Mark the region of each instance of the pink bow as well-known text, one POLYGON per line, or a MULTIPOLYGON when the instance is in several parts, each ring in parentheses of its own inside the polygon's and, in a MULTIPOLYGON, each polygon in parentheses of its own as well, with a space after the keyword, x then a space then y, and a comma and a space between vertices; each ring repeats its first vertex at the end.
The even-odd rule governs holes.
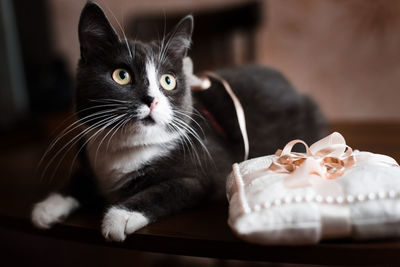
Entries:
POLYGON ((344 195, 341 188, 334 180, 343 175, 346 169, 357 163, 369 161, 399 166, 393 158, 383 155, 369 153, 359 154, 355 155, 350 147, 346 145, 345 140, 341 134, 335 132, 330 135, 313 144, 309 147, 303 140, 293 140, 286 145, 283 150, 278 150, 275 155, 277 158, 273 161, 268 170, 280 173, 290 173, 284 180, 284 186, 291 188, 298 188, 308 186, 313 186, 318 194, 324 196, 330 196, 335 197, 344 195), (304 144, 307 153, 300 153, 292 152, 292 147, 298 143, 304 144))

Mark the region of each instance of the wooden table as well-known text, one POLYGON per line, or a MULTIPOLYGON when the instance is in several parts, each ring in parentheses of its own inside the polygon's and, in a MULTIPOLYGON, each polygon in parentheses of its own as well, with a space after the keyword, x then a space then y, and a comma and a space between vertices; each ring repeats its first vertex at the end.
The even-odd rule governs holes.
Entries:
MULTIPOLYGON (((187 211, 164 219, 146 227, 128 237, 124 243, 105 242, 100 232, 101 212, 79 212, 75 214, 64 223, 46 231, 41 231, 32 227, 29 218, 29 214, 33 203, 45 195, 55 183, 39 182, 38 178, 33 175, 38 160, 43 152, 45 140, 41 134, 35 131, 28 132, 24 131, 2 137, 0 161, 3 170, 2 178, 0 182, 0 228, 14 231, 101 246, 183 255, 246 260, 257 260, 270 262, 316 264, 343 265, 400 265, 400 242, 395 240, 376 241, 359 243, 348 240, 331 241, 311 246, 258 246, 242 242, 234 236, 226 224, 227 218, 227 203, 216 203, 210 206, 191 211, 187 211)), ((400 161, 400 123, 347 123, 343 122, 334 124, 331 129, 340 131, 345 137, 351 147, 390 155, 400 161)), ((60 175, 57 180, 65 179, 60 175)))

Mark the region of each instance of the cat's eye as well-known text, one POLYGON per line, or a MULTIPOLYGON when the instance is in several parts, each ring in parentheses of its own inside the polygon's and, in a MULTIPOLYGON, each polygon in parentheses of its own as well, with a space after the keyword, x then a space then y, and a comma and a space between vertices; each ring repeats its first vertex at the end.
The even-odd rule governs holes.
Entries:
POLYGON ((127 70, 120 68, 115 70, 114 71, 112 75, 113 80, 117 83, 121 85, 126 85, 130 83, 131 81, 131 76, 127 70))
POLYGON ((165 74, 161 76, 160 81, 160 85, 166 90, 171 90, 175 89, 176 85, 176 80, 174 76, 170 74, 165 74))

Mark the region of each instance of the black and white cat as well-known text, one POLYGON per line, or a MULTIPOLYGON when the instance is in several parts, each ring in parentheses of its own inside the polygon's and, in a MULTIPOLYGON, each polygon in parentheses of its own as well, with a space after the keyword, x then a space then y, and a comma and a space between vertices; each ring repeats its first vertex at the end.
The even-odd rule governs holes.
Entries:
MULTIPOLYGON (((178 24, 163 40, 146 43, 135 41, 120 40, 100 7, 96 4, 88 2, 82 12, 79 25, 81 53, 77 74, 75 108, 80 122, 84 125, 79 136, 83 149, 80 155, 80 167, 66 186, 35 205, 32 214, 32 220, 35 226, 46 229, 63 220, 78 207, 87 205, 100 199, 105 201, 106 207, 101 233, 109 240, 122 241, 131 233, 160 218, 187 208, 193 207, 211 199, 223 196, 226 176, 231 171, 231 164, 242 160, 243 151, 241 137, 232 102, 220 84, 213 79, 210 90, 192 93, 188 83, 186 54, 190 44, 193 25, 193 16, 184 17, 178 24)), ((291 140, 297 137, 312 143, 323 135, 323 120, 315 104, 306 96, 297 93, 281 74, 272 69, 255 66, 248 66, 216 71, 219 75, 228 81, 244 106, 250 142, 250 157, 270 154, 291 140)))

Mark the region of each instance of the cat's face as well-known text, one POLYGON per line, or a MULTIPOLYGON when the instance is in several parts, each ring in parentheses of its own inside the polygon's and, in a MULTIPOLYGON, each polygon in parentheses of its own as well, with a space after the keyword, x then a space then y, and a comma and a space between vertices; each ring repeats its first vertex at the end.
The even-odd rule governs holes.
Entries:
POLYGON ((192 108, 191 95, 182 68, 182 63, 190 44, 193 25, 193 18, 189 16, 183 19, 165 39, 146 44, 136 41, 120 40, 118 36, 110 24, 100 7, 93 3, 88 3, 82 11, 79 26, 79 37, 81 48, 81 55, 77 75, 76 110, 80 119, 90 128, 94 131, 123 129, 129 132, 129 136, 133 136, 133 142, 138 145, 166 142, 177 134, 177 128, 188 121, 192 108))

